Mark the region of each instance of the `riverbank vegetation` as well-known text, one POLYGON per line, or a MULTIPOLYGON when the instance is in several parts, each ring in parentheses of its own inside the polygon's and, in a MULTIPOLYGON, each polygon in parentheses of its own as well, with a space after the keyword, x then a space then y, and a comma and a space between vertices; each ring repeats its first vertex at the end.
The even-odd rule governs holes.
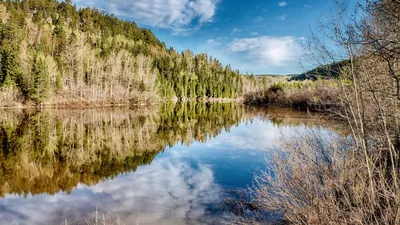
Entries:
POLYGON ((245 93, 244 98, 244 103, 250 105, 276 106, 280 107, 295 108, 303 110, 308 109, 323 111, 328 111, 337 106, 337 96, 335 90, 336 84, 331 80, 319 80, 317 81, 281 81, 269 82, 261 89, 254 91, 245 93))

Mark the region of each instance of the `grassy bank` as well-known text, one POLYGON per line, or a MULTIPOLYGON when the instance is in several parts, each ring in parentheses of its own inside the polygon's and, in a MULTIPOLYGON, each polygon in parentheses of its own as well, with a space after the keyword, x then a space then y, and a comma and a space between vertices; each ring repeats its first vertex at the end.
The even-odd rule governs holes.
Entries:
POLYGON ((337 97, 337 84, 333 81, 324 81, 287 81, 272 83, 268 84, 264 90, 246 93, 243 102, 249 105, 275 106, 280 107, 288 107, 300 109, 308 109, 322 111, 331 111, 333 107, 337 107, 338 98, 337 97))

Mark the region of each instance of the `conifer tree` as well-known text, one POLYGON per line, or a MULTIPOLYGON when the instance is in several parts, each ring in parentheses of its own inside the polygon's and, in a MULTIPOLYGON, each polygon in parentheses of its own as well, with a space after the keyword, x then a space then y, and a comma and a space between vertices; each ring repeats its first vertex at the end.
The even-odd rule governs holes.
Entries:
POLYGON ((46 60, 43 54, 41 53, 37 53, 36 58, 35 56, 32 74, 32 79, 30 83, 29 93, 29 97, 38 104, 42 103, 50 97, 51 91, 51 84, 49 72, 49 69, 47 65, 46 60))

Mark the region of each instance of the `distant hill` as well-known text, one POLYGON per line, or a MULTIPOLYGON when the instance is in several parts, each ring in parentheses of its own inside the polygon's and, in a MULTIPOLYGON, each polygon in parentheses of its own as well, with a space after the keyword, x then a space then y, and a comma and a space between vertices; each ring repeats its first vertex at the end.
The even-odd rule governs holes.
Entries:
POLYGON ((285 75, 279 74, 261 74, 257 75, 253 75, 255 76, 259 76, 274 77, 278 77, 276 76, 283 77, 290 77, 298 75, 299 74, 289 74, 285 75))
POLYGON ((264 74, 252 75, 256 78, 260 78, 264 77, 282 80, 295 81, 299 81, 310 80, 314 81, 318 79, 318 78, 327 80, 328 79, 336 78, 338 77, 341 70, 341 69, 349 64, 349 60, 342 60, 344 61, 337 62, 327 65, 321 66, 300 74, 291 74, 287 75, 273 74, 264 74))
POLYGON ((328 65, 322 66, 316 68, 301 74, 297 75, 293 75, 290 79, 292 81, 313 80, 317 80, 318 78, 325 79, 329 79, 336 78, 338 77, 341 70, 341 69, 349 64, 349 60, 344 60, 342 61, 333 63, 328 65))

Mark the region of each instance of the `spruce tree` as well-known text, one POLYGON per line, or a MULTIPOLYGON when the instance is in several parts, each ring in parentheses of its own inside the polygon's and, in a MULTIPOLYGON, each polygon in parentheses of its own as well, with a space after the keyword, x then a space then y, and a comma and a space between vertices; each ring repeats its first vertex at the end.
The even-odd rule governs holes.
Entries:
POLYGON ((32 79, 30 84, 29 93, 29 97, 38 104, 42 104, 43 103, 50 97, 51 85, 48 69, 44 55, 42 53, 38 53, 35 58, 32 73, 32 79))

